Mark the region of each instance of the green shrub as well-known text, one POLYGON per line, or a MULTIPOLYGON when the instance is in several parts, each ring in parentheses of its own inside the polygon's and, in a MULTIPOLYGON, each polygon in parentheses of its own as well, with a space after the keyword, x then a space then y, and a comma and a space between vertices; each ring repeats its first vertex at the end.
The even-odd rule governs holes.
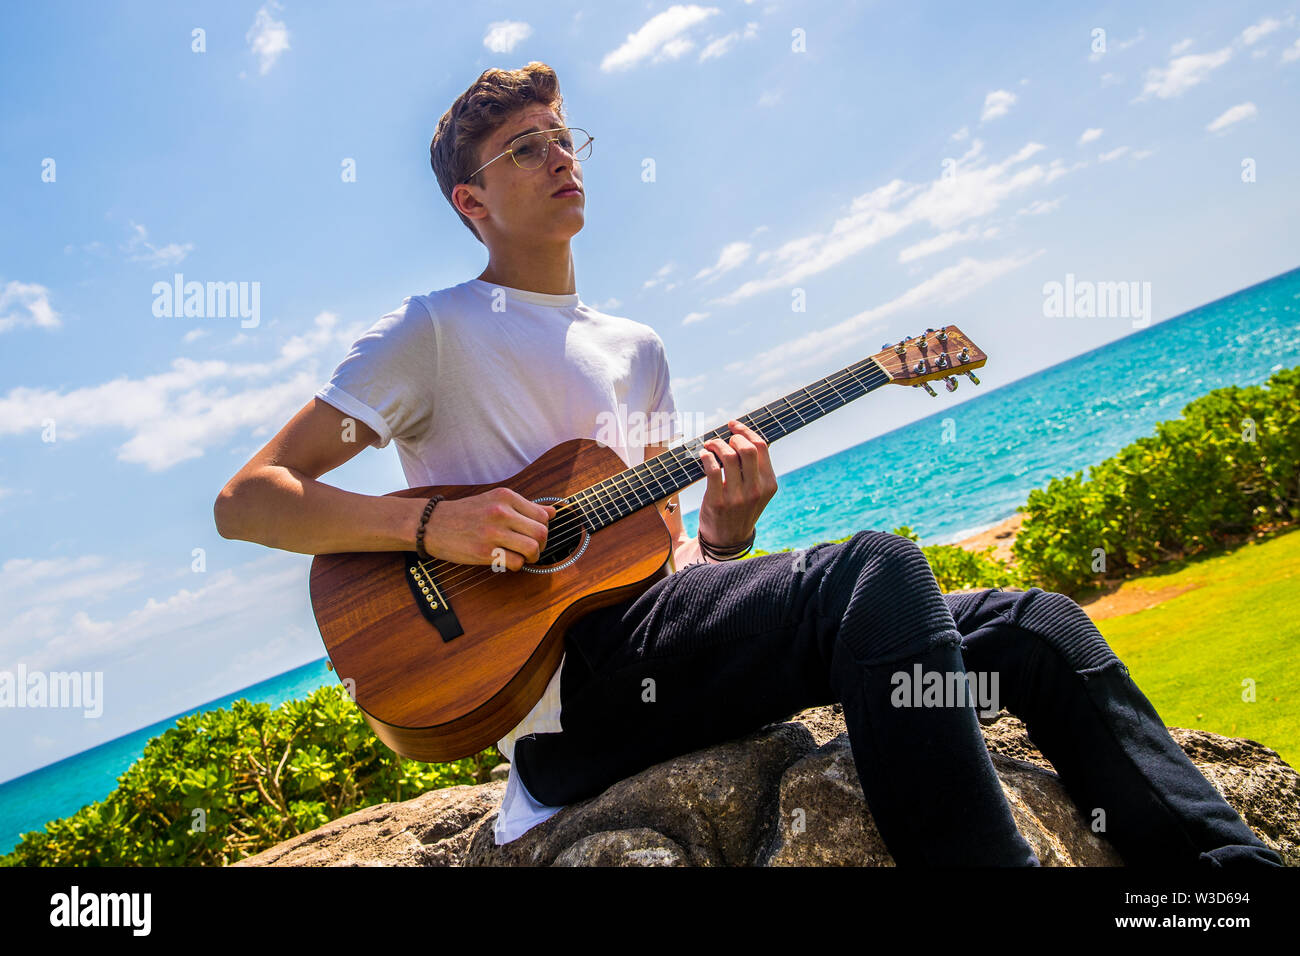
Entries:
POLYGON ((1300 370, 1280 369, 1262 386, 1219 388, 1188 403, 1179 419, 1158 423, 1153 436, 1140 438, 1089 470, 1050 480, 1045 489, 1033 489, 1021 510, 1027 515, 1013 548, 1021 576, 1045 588, 1069 593, 1170 560, 1214 550, 1245 534, 1293 523, 1300 514, 1300 370))
POLYGON ((493 749, 453 763, 429 764, 399 758, 375 737, 341 685, 331 685, 275 708, 240 700, 225 708, 181 718, 174 727, 147 742, 143 755, 118 778, 118 787, 103 800, 27 834, 0 865, 27 866, 224 865, 253 854, 361 808, 382 802, 409 799, 431 789, 486 781, 500 758, 493 749))

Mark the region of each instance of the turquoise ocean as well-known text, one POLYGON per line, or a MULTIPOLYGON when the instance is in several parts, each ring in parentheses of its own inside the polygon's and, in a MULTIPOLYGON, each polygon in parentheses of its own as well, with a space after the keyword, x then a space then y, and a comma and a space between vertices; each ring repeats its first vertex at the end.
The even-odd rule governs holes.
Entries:
MULTIPOLYGON (((776 550, 843 538, 865 528, 890 530, 906 523, 928 544, 956 540, 994 525, 1014 513, 1031 489, 1102 460, 1136 438, 1152 433, 1156 422, 1177 417, 1187 402, 1217 387, 1260 383, 1277 369, 1300 363, 1300 269, 1296 269, 1029 376, 780 476, 781 491, 763 513, 755 547, 776 550), (944 418, 952 418, 958 441, 917 441, 918 434, 940 435, 944 418)), ((275 706, 336 681, 322 658, 0 784, 0 854, 10 851, 21 835, 109 795, 118 777, 142 754, 146 741, 173 726, 179 717, 227 706, 239 697, 275 706)), ((694 535, 696 513, 684 517, 688 531, 694 535)))

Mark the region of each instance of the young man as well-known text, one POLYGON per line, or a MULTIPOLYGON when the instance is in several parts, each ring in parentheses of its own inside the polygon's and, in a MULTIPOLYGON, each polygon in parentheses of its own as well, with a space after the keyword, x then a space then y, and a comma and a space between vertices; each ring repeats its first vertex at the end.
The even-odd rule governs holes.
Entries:
MULTIPOLYGON (((1068 598, 1039 590, 942 596, 919 548, 897 535, 863 530, 845 542, 744 560, 757 520, 778 487, 762 435, 733 419, 730 439, 706 442, 699 453, 707 480, 696 539, 685 535, 676 495, 662 513, 675 542, 673 572, 637 598, 586 614, 565 633, 565 657, 540 702, 498 745, 512 765, 495 832, 497 843, 509 842, 561 808, 668 757, 739 736, 815 705, 842 701, 859 778, 883 839, 899 864, 1037 865, 1038 860, 1015 826, 968 698, 922 707, 898 706, 897 674, 989 672, 1000 675, 1001 703, 1021 718, 1085 815, 1105 811, 1106 834, 1129 863, 1280 864, 1181 751, 1087 616, 1068 598)), ((671 424, 676 413, 662 341, 649 326, 591 309, 578 296, 570 240, 584 226, 586 133, 567 129, 556 75, 536 61, 517 71, 486 70, 440 119, 430 157, 441 189, 468 229, 489 251, 481 276, 404 302, 359 338, 322 390, 225 486, 214 507, 220 534, 304 553, 414 549, 425 500, 353 495, 317 480, 365 447, 395 440, 409 485, 481 484, 513 474, 565 439, 605 435, 620 408, 671 424), (343 439, 351 422, 363 440, 343 439)), ((429 518, 422 544, 436 559, 484 566, 503 553, 510 572, 539 557, 554 510, 498 488, 487 494, 439 502, 429 518)), ((666 450, 677 430, 652 432, 644 446, 621 438, 612 446, 630 466, 666 450)))

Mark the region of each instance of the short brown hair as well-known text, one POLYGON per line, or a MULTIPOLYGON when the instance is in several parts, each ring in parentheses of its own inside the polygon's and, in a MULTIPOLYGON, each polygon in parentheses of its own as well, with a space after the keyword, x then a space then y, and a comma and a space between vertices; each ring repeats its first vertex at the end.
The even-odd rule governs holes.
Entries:
MULTIPOLYGON (((483 242, 471 220, 458 210, 452 200, 452 190, 481 165, 478 156, 479 147, 501 124, 508 115, 534 102, 549 106, 564 121, 563 103, 556 72, 545 63, 533 61, 518 70, 487 69, 454 103, 440 119, 430 146, 431 165, 444 195, 462 221, 479 241, 483 242)), ((482 186, 480 172, 472 183, 482 186)))

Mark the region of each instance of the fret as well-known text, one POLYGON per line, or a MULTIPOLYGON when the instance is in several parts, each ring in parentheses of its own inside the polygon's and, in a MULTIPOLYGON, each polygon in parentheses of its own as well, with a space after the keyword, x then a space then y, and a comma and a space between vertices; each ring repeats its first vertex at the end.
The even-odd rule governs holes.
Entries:
POLYGON ((592 490, 599 513, 597 527, 602 527, 613 522, 614 518, 610 509, 612 502, 605 491, 604 481, 593 486, 592 490))
POLYGON ((578 511, 580 523, 589 531, 594 530, 596 523, 595 519, 589 508, 586 500, 588 496, 588 492, 584 491, 565 499, 567 502, 578 511))
MULTIPOLYGON (((733 433, 723 425, 664 453, 599 482, 583 492, 584 512, 592 531, 608 526, 645 506, 666 498, 696 482, 705 474, 698 452, 703 444, 715 438, 728 441, 733 433)), ((890 378, 873 359, 865 359, 834 374, 779 398, 737 419, 758 433, 769 444, 885 384, 890 378)))

